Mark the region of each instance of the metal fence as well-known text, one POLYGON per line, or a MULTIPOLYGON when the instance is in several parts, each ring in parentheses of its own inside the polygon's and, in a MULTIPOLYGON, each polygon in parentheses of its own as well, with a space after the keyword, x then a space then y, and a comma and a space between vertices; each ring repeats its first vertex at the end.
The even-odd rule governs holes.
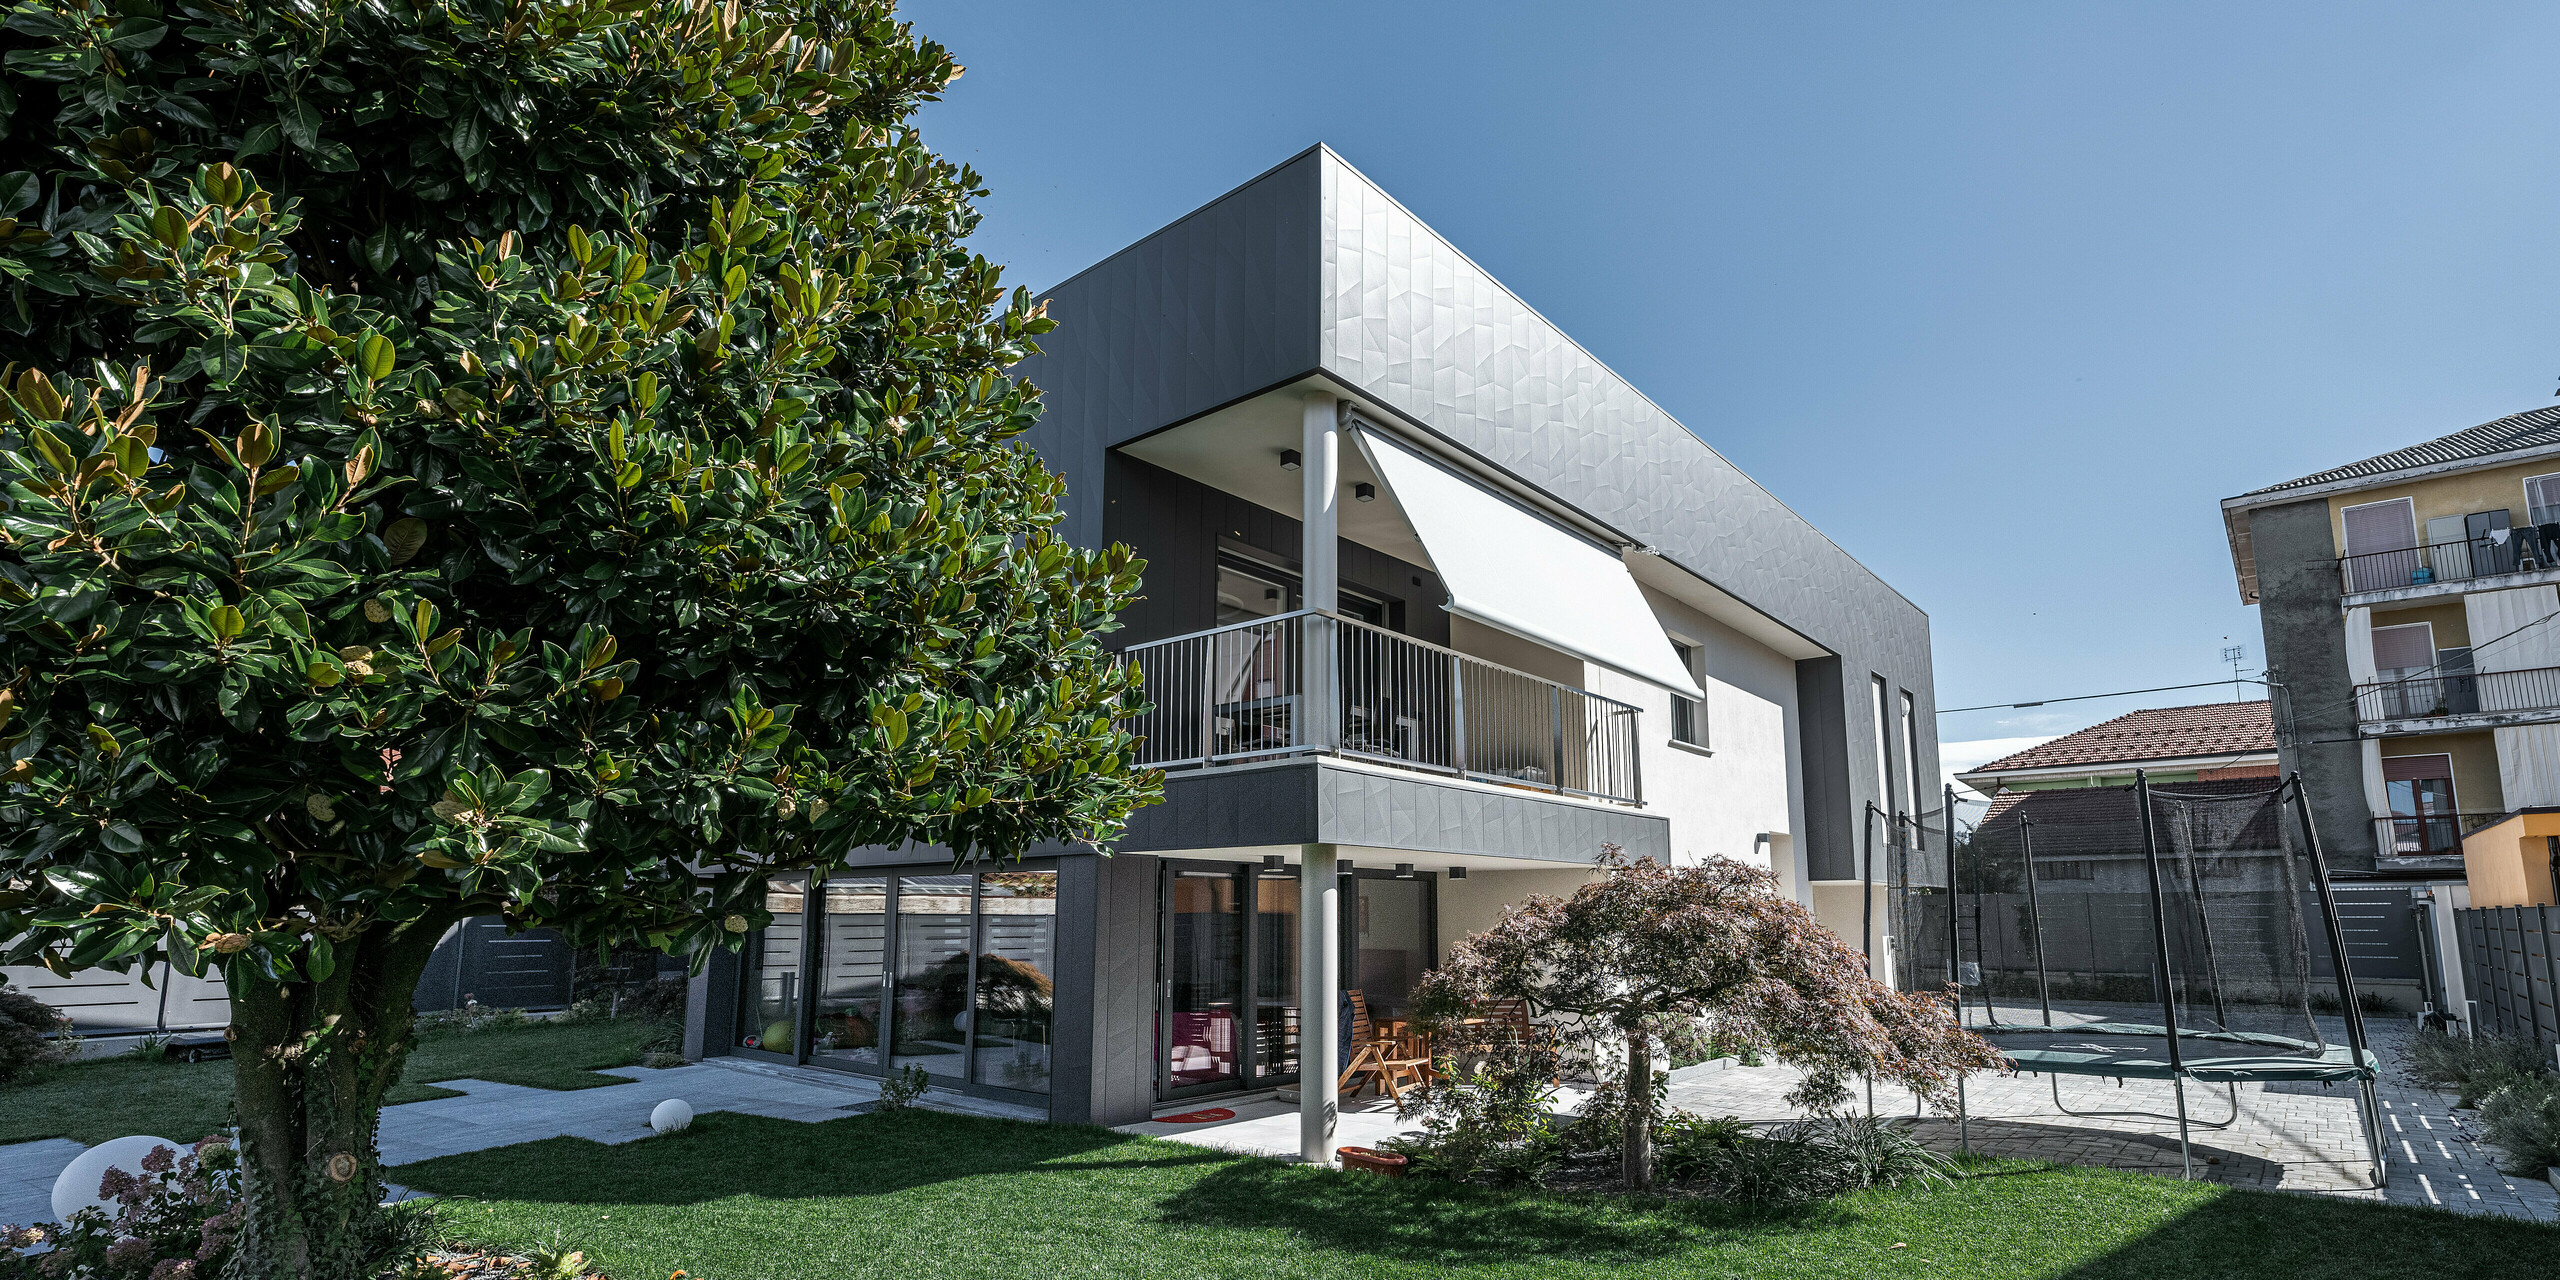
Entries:
MULTIPOLYGON (((227 1026, 231 1017, 227 990, 219 973, 193 978, 162 964, 125 970, 83 969, 63 977, 35 965, 0 968, 9 985, 56 1008, 72 1019, 74 1034, 107 1036, 208 1030, 227 1026)), ((571 1000, 572 950, 565 941, 546 929, 510 935, 501 916, 477 917, 456 926, 440 941, 420 981, 414 1004, 420 1012, 457 1007, 467 995, 485 1006, 541 1010, 564 1008, 571 1000)))
POLYGON ((2560 709, 2560 668, 2537 668, 2511 671, 2457 672, 2356 686, 2358 717, 2365 722, 2453 715, 2560 709))
POLYGON ((1320 751, 1505 784, 1633 804, 1641 802, 1637 707, 1331 613, 1300 611, 1134 646, 1126 655, 1143 670, 1151 710, 1132 719, 1130 729, 1142 739, 1140 765, 1176 768, 1320 751))
POLYGON ((2473 1025, 2478 1032, 2530 1038, 2541 1043, 2560 1043, 2560 1002, 2555 1002, 2555 990, 2560 988, 2560 971, 2555 971, 2555 939, 2560 939, 2560 908, 2543 906, 2459 909, 2454 913, 2473 1025))
POLYGON ((2513 529, 2503 540, 2486 536, 2342 557, 2339 563, 2343 591, 2351 594, 2435 583, 2456 582, 2553 566, 2560 561, 2560 548, 2545 546, 2531 527, 2513 529))
POLYGON ((2374 818, 2380 842, 2379 847, 2387 856, 2403 857, 2455 855, 2461 853, 2463 841, 2468 835, 2512 816, 2508 811, 2460 811, 2374 818))

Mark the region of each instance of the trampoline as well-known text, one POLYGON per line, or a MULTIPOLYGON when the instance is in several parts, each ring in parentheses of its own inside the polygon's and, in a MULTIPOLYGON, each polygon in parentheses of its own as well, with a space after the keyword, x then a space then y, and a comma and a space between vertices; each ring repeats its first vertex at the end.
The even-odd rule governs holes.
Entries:
MULTIPOLYGON (((2241 1083, 2290 1082, 2352 1089, 2376 1187, 2388 1174, 2375 1081, 2379 1062, 2369 1051, 2331 887, 2297 774, 2273 786, 2260 779, 2154 785, 2140 772, 2133 787, 2064 789, 2003 796, 1964 841, 1946 840, 1946 909, 1926 911, 1920 946, 1946 950, 1942 965, 1926 965, 1951 979, 1962 1023, 1991 1041, 2021 1072, 2047 1075, 2057 1108, 2072 1116, 2174 1120, 2186 1177, 2195 1175, 2190 1130, 2226 1128, 2238 1118, 2241 1083), (2175 1111, 2074 1111, 2063 1104, 2059 1078, 2064 1075, 2169 1082, 2175 1111), (2226 1094, 2220 1120, 2189 1113, 2189 1083, 2226 1094)), ((1972 1118, 1960 1095, 1960 1124, 1972 1118)))

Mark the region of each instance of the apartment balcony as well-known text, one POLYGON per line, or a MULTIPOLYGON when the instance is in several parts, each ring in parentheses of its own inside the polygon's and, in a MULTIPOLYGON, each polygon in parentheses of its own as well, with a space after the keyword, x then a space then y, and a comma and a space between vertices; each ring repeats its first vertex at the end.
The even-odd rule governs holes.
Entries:
POLYGON ((1297 756, 1331 756, 1524 791, 1632 807, 1642 805, 1637 707, 1329 612, 1307 609, 1133 646, 1126 655, 1144 671, 1150 708, 1129 725, 1142 740, 1138 764, 1172 770, 1196 770, 1297 756))
POLYGON ((2528 724, 2560 722, 2560 668, 2538 668, 2514 671, 2462 672, 2358 685, 2355 692, 2361 732, 2368 738, 2482 729, 2528 724))
POLYGON ((2488 536, 2342 557, 2338 562, 2342 592, 2342 609, 2387 605, 2476 592, 2560 582, 2560 547, 2546 546, 2531 525, 2514 528, 2502 541, 2488 536))
POLYGON ((2421 815, 2397 815, 2375 818, 2379 848, 2386 857, 2409 858, 2458 857, 2462 854, 2464 838, 2513 816, 2502 812, 2444 812, 2421 815))

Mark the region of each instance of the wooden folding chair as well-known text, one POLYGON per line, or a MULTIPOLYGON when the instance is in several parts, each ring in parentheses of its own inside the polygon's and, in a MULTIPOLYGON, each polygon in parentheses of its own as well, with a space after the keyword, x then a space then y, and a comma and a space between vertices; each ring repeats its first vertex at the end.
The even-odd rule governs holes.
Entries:
POLYGON ((1404 1083, 1425 1084, 1430 1066, 1429 1055, 1417 1045, 1409 1045, 1379 1034, 1371 1018, 1361 989, 1345 989, 1344 994, 1352 1009, 1351 1058, 1337 1080, 1337 1092, 1350 1089, 1355 1079, 1372 1076, 1401 1110, 1403 1104, 1401 1089, 1404 1083))

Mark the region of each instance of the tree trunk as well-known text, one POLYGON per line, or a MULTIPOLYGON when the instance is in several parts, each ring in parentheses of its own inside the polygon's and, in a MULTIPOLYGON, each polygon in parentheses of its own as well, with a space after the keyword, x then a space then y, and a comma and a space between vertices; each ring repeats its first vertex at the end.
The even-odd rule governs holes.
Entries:
POLYGON ((236 1093, 246 1215, 224 1280, 350 1280, 373 1275, 391 1246, 375 1139, 383 1096, 398 1078, 410 1044, 415 986, 446 922, 432 917, 400 926, 380 925, 336 944, 334 970, 321 981, 274 982, 238 963, 226 972, 233 1019, 236 1093))
POLYGON ((1625 1106, 1623 1126, 1622 1177, 1628 1189, 1634 1191, 1649 1191, 1653 1185, 1652 1116, 1652 1074, 1649 1036, 1642 1030, 1628 1032, 1627 1044, 1625 1106))

